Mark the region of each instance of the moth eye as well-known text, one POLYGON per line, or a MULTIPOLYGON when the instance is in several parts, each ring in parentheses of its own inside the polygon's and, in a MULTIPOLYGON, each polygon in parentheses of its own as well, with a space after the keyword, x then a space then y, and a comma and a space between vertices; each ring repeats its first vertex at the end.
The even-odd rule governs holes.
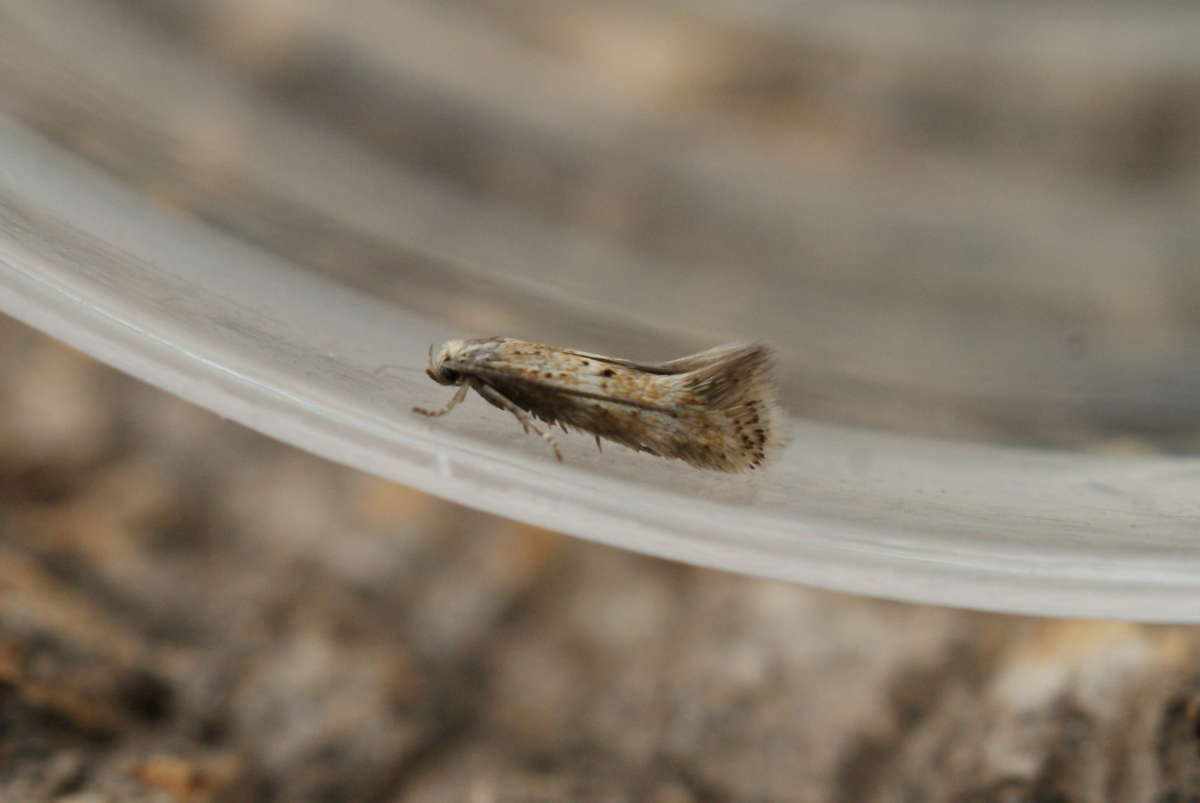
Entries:
POLYGON ((460 380, 461 376, 459 372, 453 369, 447 368, 443 368, 441 371, 441 375, 444 381, 451 384, 457 383, 460 380))

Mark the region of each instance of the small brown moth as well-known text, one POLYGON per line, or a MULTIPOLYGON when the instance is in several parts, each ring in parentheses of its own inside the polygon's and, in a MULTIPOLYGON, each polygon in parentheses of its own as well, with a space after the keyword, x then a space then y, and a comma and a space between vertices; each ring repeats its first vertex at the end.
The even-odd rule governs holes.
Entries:
POLYGON ((776 403, 771 351, 767 346, 731 344, 663 363, 642 363, 502 337, 447 341, 434 356, 432 348, 426 373, 438 384, 460 386, 446 407, 436 411, 414 408, 417 414, 443 416, 462 401, 471 387, 495 407, 513 413, 527 433, 531 430, 548 442, 559 460, 563 460, 556 440, 533 420, 572 427, 594 434, 599 449, 601 437, 656 456, 679 459, 700 468, 732 472, 758 468, 782 440, 782 416, 776 403))

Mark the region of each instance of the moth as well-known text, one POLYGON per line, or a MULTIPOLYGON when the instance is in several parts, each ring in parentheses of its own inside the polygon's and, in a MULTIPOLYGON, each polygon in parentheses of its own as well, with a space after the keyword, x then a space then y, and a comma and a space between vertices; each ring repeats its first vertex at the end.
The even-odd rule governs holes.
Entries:
POLYGON ((668 362, 645 363, 502 337, 449 340, 434 353, 431 345, 426 373, 436 383, 460 388, 442 410, 412 409, 423 416, 443 416, 461 403, 471 388, 494 406, 515 416, 527 433, 532 431, 548 442, 559 462, 562 458, 557 440, 536 422, 592 433, 599 449, 602 438, 651 455, 681 460, 700 468, 730 472, 759 468, 782 443, 783 417, 777 405, 771 349, 763 345, 730 344, 668 362))

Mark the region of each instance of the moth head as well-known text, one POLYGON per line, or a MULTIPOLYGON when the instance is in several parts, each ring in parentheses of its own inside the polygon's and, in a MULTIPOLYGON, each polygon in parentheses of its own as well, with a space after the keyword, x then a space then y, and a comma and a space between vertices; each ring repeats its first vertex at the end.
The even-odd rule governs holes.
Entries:
POLYGON ((426 372, 432 380, 442 385, 453 385, 462 384, 465 380, 461 372, 453 368, 451 364, 460 353, 465 345, 464 341, 456 339, 448 341, 440 347, 435 355, 431 344, 426 372))

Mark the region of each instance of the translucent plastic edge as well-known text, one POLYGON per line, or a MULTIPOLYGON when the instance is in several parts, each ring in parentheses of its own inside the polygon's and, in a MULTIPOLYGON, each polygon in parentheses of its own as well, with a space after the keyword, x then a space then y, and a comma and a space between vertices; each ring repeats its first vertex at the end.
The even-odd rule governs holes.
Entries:
POLYGON ((343 463, 466 505, 631 550, 735 572, 902 600, 1020 613, 1200 622, 1200 557, 1189 543, 1197 528, 1195 489, 1200 463, 1156 458, 1121 460, 942 443, 793 422, 798 434, 777 465, 748 481, 705 477, 623 452, 559 466, 534 443, 497 433, 494 419, 468 415, 463 426, 433 427, 406 414, 409 403, 429 403, 434 388, 416 375, 381 383, 378 369, 447 336, 445 327, 414 312, 382 305, 156 208, 18 127, 0 125, 0 309, 119 369, 277 439, 343 463), (948 498, 930 504, 928 490, 947 488, 948 498), (854 468, 855 455, 865 455, 869 466, 854 468), (860 489, 843 489, 857 476, 860 489))

